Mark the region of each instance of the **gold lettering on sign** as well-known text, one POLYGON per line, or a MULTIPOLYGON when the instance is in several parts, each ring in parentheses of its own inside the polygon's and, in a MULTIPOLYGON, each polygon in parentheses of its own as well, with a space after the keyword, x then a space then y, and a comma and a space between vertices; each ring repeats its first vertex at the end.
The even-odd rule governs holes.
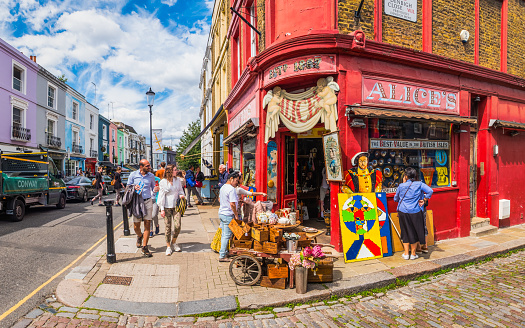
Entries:
POLYGON ((321 58, 317 57, 315 58, 310 58, 305 60, 301 60, 294 63, 294 70, 295 72, 303 70, 312 69, 320 69, 321 58))
POLYGON ((283 73, 285 73, 288 67, 287 63, 276 67, 269 71, 269 79, 271 79, 275 78, 279 76, 283 73))

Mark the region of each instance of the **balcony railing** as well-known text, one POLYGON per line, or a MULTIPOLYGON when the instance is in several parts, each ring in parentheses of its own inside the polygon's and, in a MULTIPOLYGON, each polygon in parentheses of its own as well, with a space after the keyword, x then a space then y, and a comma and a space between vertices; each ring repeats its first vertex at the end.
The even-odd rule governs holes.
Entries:
POLYGON ((90 157, 93 158, 97 158, 98 156, 98 151, 94 150, 90 150, 90 157))
POLYGON ((72 152, 74 153, 81 154, 83 153, 83 149, 82 146, 75 143, 73 143, 72 146, 72 152))
POLYGON ((55 136, 54 135, 50 133, 46 133, 46 138, 47 146, 56 148, 60 148, 62 144, 60 138, 55 136))
POLYGON ((31 130, 22 127, 17 125, 10 127, 12 128, 12 132, 11 136, 13 140, 24 141, 30 141, 31 139, 31 130))

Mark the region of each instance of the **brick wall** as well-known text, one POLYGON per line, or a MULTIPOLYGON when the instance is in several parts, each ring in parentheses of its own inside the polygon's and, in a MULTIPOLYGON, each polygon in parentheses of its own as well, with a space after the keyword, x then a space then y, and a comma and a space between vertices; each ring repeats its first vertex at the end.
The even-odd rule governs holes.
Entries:
POLYGON ((265 37, 265 1, 263 0, 259 0, 255 3, 257 4, 257 28, 260 33, 261 31, 261 36, 259 36, 258 49, 258 53, 262 52, 266 48, 265 37))
POLYGON ((525 79, 525 44, 523 34, 525 30, 525 1, 521 0, 508 0, 508 44, 507 61, 508 73, 516 75, 525 79))
POLYGON ((456 2, 445 0, 435 0, 432 2, 433 22, 433 53, 450 58, 467 62, 474 63, 474 49, 475 27, 475 0, 469 0, 461 1, 461 6, 456 2), (470 32, 470 41, 464 44, 460 41, 460 32, 464 29, 470 32))
POLYGON ((374 14, 375 0, 365 0, 361 12, 361 18, 358 24, 354 17, 355 16, 355 12, 358 8, 360 0, 338 0, 338 27, 341 34, 349 34, 358 29, 362 30, 365 34, 367 39, 372 40, 374 39, 374 14))
POLYGON ((480 24, 479 43, 480 41, 479 50, 479 65, 496 70, 500 70, 501 32, 501 16, 502 0, 480 0, 480 24))
POLYGON ((382 36, 383 42, 406 47, 418 50, 422 50, 422 0, 418 0, 417 5, 417 22, 412 22, 392 16, 384 14, 384 7, 383 10, 383 15, 382 22, 383 34, 382 36))

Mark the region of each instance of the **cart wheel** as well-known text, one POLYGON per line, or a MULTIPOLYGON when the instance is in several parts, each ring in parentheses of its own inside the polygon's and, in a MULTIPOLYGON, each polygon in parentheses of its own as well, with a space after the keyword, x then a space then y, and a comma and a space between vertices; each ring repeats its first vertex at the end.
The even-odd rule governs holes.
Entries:
POLYGON ((254 285, 259 281, 262 275, 262 268, 258 260, 252 256, 246 255, 241 255, 233 258, 233 259, 230 263, 229 270, 230 276, 235 283, 239 285, 249 286, 254 285))

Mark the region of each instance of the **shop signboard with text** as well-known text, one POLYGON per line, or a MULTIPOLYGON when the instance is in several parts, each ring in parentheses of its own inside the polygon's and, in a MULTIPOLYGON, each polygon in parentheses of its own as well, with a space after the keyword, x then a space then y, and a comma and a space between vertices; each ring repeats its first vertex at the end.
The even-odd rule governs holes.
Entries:
POLYGON ((250 119, 258 117, 256 109, 256 99, 255 97, 249 101, 247 105, 237 112, 235 116, 229 120, 228 128, 231 134, 232 134, 250 119))
POLYGON ((449 149, 449 141, 439 141, 411 140, 406 140, 374 139, 370 139, 370 149, 449 149))
POLYGON ((445 90, 415 84, 411 84, 368 78, 363 78, 363 104, 380 105, 387 105, 390 107, 399 107, 416 110, 455 114, 459 114, 459 100, 457 91, 445 90))
POLYGON ((290 59, 279 62, 272 66, 264 72, 264 87, 268 86, 286 78, 311 74, 328 73, 332 73, 336 72, 335 55, 310 55, 307 56, 290 59))
POLYGON ((413 22, 417 22, 417 6, 418 0, 384 0, 384 10, 385 14, 413 22))

